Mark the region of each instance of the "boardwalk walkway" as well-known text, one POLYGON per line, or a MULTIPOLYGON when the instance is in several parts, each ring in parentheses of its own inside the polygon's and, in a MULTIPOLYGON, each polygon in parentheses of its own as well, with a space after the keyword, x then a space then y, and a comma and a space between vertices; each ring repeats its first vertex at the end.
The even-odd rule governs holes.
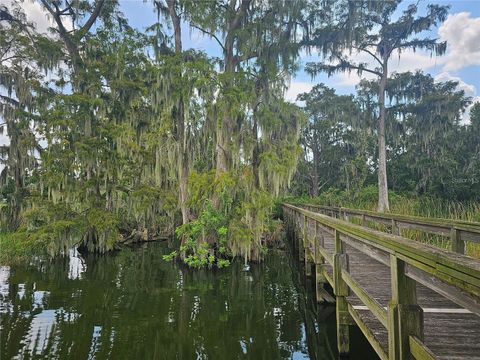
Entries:
MULTIPOLYGON (((464 255, 434 248, 396 235, 388 234, 287 204, 283 207, 289 233, 294 236, 300 249, 301 260, 305 260, 307 275, 315 276, 317 287, 317 301, 332 301, 331 296, 323 289, 327 283, 333 289, 336 299, 338 345, 340 353, 349 353, 349 326, 357 324, 381 359, 480 359, 480 261, 464 255)), ((480 228, 467 227, 474 240, 480 233, 480 228)))

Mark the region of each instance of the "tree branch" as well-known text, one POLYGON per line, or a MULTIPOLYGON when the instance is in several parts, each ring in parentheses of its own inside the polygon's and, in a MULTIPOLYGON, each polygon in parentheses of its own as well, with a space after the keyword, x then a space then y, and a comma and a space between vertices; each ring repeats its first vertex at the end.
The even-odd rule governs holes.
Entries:
POLYGON ((106 0, 97 0, 93 13, 92 13, 87 21, 81 28, 79 31, 81 35, 80 34, 80 38, 84 36, 90 29, 95 22, 100 13, 105 1, 106 0))
POLYGON ((363 51, 367 53, 371 56, 378 62, 380 66, 383 66, 383 64, 382 62, 374 53, 367 49, 363 47, 362 48, 358 47, 352 46, 353 48, 358 50, 359 51, 363 51))
POLYGON ((235 30, 239 27, 240 23, 246 12, 246 11, 252 0, 242 0, 239 9, 234 18, 230 23, 229 26, 229 32, 233 30, 235 30))
POLYGON ((53 3, 56 9, 55 11, 49 4, 47 0, 40 0, 49 13, 52 15, 56 23, 59 28, 60 35, 63 37, 67 35, 67 31, 60 17, 60 11, 57 6, 56 3, 53 3))
POLYGON ((10 97, 3 95, 0 94, 0 99, 4 100, 4 101, 9 103, 14 106, 19 106, 19 102, 17 100, 13 99, 10 97))
POLYGON ((330 76, 338 72, 344 72, 350 70, 357 70, 360 75, 363 71, 371 73, 377 76, 381 77, 382 73, 375 70, 364 67, 360 64, 361 65, 354 64, 342 59, 339 64, 336 65, 320 63, 319 64, 311 63, 307 63, 305 68, 307 72, 314 76, 315 75, 320 72, 326 72, 328 76, 330 76))
POLYGON ((211 37, 216 40, 218 44, 219 44, 223 51, 225 51, 225 47, 216 35, 200 27, 193 23, 190 23, 190 27, 191 26, 199 30, 205 34, 211 37))

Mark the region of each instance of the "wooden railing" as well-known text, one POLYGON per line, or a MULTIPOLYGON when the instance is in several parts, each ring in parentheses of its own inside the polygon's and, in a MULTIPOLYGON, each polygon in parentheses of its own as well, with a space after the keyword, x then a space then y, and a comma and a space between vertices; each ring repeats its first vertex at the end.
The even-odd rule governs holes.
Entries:
POLYGON ((465 242, 480 243, 480 223, 458 220, 435 218, 429 218, 414 216, 389 213, 382 213, 371 211, 339 207, 305 204, 300 206, 309 210, 349 221, 353 218, 360 219, 363 226, 368 226, 369 222, 378 223, 382 224, 388 227, 392 234, 400 235, 402 229, 411 229, 418 230, 424 233, 440 235, 450 238, 450 249, 455 252, 465 254, 465 242))
MULTIPOLYGON (((475 321, 480 314, 480 262, 472 258, 433 247, 393 234, 378 231, 292 205, 283 204, 283 215, 288 233, 298 247, 301 259, 305 261, 307 275, 315 274, 318 300, 326 299, 324 285, 328 283, 332 288, 336 299, 337 341, 340 354, 349 352, 349 325, 357 324, 381 359, 434 359, 436 354, 424 342, 425 329, 423 311, 418 302, 417 286, 426 287, 435 296, 421 300, 438 304, 440 299, 456 304, 473 318, 468 321, 475 321), (371 282, 361 284, 356 278, 364 271, 357 267, 353 274, 350 270, 350 256, 357 263, 362 261, 370 267, 363 276, 372 271, 371 282), (366 321, 360 309, 367 310, 378 322, 378 328, 366 321), (375 335, 384 331, 388 334, 388 342, 383 342, 375 335), (387 272, 388 280, 375 274, 383 267, 387 272), (382 304, 381 296, 389 298, 388 304, 382 304)), ((370 212, 345 212, 346 209, 323 209, 348 216, 355 215, 384 220, 396 221, 396 226, 426 226, 424 220, 413 221, 411 217, 399 217, 390 214, 381 218, 370 212)), ((449 226, 460 232, 462 239, 475 233, 467 223, 455 222, 443 225, 432 221, 427 230, 442 231, 449 226)), ((445 327, 440 324, 453 338, 463 325, 451 319, 455 324, 449 322, 447 313, 445 327)))

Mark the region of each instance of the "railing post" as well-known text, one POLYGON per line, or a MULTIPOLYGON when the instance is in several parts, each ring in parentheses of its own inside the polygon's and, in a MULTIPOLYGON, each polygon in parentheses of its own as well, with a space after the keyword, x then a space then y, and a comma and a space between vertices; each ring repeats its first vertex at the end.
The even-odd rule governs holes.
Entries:
POLYGON ((312 276, 312 271, 313 259, 312 252, 311 247, 312 249, 311 242, 310 238, 311 239, 309 231, 309 222, 307 218, 305 217, 305 228, 304 249, 304 258, 305 274, 308 278, 312 276))
POLYGON ((294 218, 294 231, 295 235, 294 250, 296 252, 300 252, 300 248, 302 232, 301 228, 300 219, 301 214, 296 211, 293 212, 294 218))
POLYGON ((324 286, 327 281, 324 275, 324 259, 319 250, 320 246, 324 247, 324 240, 323 236, 320 232, 319 226, 317 222, 315 222, 314 248, 315 277, 315 281, 316 297, 317 302, 322 302, 326 300, 323 295, 325 291, 324 286))
POLYGON ((392 231, 391 231, 393 235, 400 235, 400 233, 398 225, 396 220, 394 219, 392 219, 391 222, 392 231))
POLYGON ((461 239, 461 235, 459 230, 453 227, 451 229, 450 241, 451 239, 451 249, 452 251, 457 253, 464 254, 465 252, 465 244, 463 240, 461 239))
POLYGON ((398 259, 393 253, 390 257, 391 287, 391 300, 388 306, 388 333, 389 355, 389 360, 405 360, 412 359, 409 344, 409 336, 415 336, 423 342, 423 311, 417 303, 416 288, 416 282, 405 275, 405 261, 398 259))
POLYGON ((299 261, 303 263, 305 260, 305 251, 306 231, 306 215, 302 214, 303 218, 303 220, 301 220, 301 234, 300 238, 298 251, 299 261))
POLYGON ((334 270, 333 268, 334 276, 334 292, 336 296, 336 309, 337 331, 337 342, 338 350, 340 355, 348 353, 350 345, 349 336, 349 327, 352 323, 352 320, 348 311, 348 306, 346 298, 350 292, 347 285, 342 278, 342 269, 348 270, 348 255, 344 253, 344 249, 340 238, 340 234, 335 228, 334 232, 335 250, 334 259, 334 270))
POLYGON ((368 222, 367 222, 365 214, 362 214, 362 226, 366 227, 368 226, 368 222))

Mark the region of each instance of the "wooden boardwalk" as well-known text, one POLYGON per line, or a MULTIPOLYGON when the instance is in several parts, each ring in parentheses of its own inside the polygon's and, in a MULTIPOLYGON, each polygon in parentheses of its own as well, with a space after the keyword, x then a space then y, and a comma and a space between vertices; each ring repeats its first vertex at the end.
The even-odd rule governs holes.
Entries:
MULTIPOLYGON (((316 277, 317 301, 329 301, 333 300, 324 288, 328 284, 333 290, 336 300, 338 346, 340 353, 349 353, 348 328, 352 325, 358 325, 381 359, 480 359, 480 261, 463 255, 438 249, 395 235, 385 233, 290 205, 284 205, 284 215, 289 233, 296 239, 301 260, 305 261, 307 274, 316 277)), ((473 239, 480 234, 474 227, 468 227, 473 239)))

